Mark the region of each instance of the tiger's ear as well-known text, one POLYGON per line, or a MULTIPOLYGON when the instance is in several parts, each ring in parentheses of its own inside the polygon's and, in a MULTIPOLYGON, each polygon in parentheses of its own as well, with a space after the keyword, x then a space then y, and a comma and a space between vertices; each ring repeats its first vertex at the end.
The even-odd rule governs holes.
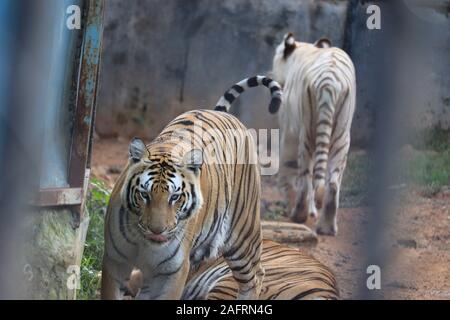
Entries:
POLYGON ((192 171, 197 175, 199 172, 203 163, 203 151, 199 149, 192 149, 184 155, 183 159, 183 163, 186 169, 192 171))
POLYGON ((132 161, 136 163, 137 162, 141 160, 146 153, 147 152, 148 154, 145 143, 140 139, 138 138, 133 138, 129 146, 129 156, 132 161))
POLYGON ((332 43, 330 39, 326 38, 320 38, 320 39, 316 41, 314 45, 318 48, 330 48, 332 47, 332 43))
POLYGON ((296 46, 296 42, 293 33, 289 32, 284 37, 284 51, 283 55, 284 59, 287 59, 292 53, 295 50, 296 46))

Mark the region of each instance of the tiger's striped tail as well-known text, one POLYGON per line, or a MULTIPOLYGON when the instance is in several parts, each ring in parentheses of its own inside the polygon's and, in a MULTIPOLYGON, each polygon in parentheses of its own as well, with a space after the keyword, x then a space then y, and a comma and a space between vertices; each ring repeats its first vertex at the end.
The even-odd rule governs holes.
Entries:
POLYGON ((316 128, 315 147, 313 173, 313 185, 315 192, 315 197, 317 203, 322 203, 325 191, 325 185, 327 173, 328 162, 333 125, 336 103, 336 90, 331 83, 325 83, 319 90, 319 95, 317 98, 318 113, 316 119, 316 128))
POLYGON ((281 104, 282 90, 280 85, 275 81, 265 76, 255 76, 243 80, 237 83, 230 88, 220 99, 216 105, 215 110, 218 111, 229 112, 231 105, 239 95, 249 88, 256 87, 262 85, 270 89, 271 93, 271 99, 270 103, 269 108, 270 113, 275 114, 279 109, 281 104))

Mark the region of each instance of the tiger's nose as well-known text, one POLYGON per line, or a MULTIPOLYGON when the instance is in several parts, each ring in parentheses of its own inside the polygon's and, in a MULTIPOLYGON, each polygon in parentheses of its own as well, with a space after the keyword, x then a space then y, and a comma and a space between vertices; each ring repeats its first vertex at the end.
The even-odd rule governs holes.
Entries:
POLYGON ((153 234, 158 235, 162 234, 165 230, 166 232, 167 227, 149 227, 149 232, 150 230, 153 234))

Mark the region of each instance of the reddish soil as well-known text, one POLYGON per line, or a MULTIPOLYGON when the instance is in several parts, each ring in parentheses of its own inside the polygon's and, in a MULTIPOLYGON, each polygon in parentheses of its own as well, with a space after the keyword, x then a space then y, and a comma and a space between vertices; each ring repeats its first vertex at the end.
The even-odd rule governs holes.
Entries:
MULTIPOLYGON (((386 242, 391 250, 389 264, 382 271, 382 287, 377 297, 391 299, 450 299, 450 190, 440 193, 431 199, 421 197, 418 193, 410 192, 403 204, 398 206, 390 222, 386 238, 386 242)), ((364 226, 368 223, 368 208, 341 208, 339 214, 338 224, 340 233, 335 237, 320 237, 317 245, 303 247, 335 272, 343 299, 348 299, 356 298, 359 288, 366 283, 366 266, 363 260, 365 244, 364 226)), ((127 160, 128 140, 113 140, 95 140, 94 145, 92 171, 93 176, 104 180, 111 188, 127 160)), ((274 178, 264 177, 263 182, 263 209, 282 199, 276 187, 274 178)))

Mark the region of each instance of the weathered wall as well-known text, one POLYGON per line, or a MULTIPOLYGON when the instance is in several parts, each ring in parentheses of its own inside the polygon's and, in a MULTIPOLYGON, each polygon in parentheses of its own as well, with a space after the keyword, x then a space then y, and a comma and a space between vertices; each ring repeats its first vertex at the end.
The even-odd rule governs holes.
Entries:
MULTIPOLYGON (((135 0, 130 2, 118 0, 107 0, 106 24, 101 86, 97 124, 97 133, 102 136, 122 135, 126 136, 139 135, 149 138, 153 137, 174 117, 186 110, 197 108, 212 108, 220 95, 233 83, 250 75, 267 73, 270 69, 274 49, 286 31, 293 31, 301 41, 313 41, 322 36, 330 37, 334 44, 349 51, 356 65, 358 86, 358 103, 352 133, 354 145, 365 145, 370 137, 375 106, 372 98, 375 86, 371 74, 379 67, 374 62, 377 58, 377 49, 374 44, 377 31, 369 31, 366 27, 366 6, 356 1, 352 2, 352 10, 348 10, 350 1, 318 0, 231 0, 221 1, 199 0, 135 0)), ((450 122, 449 106, 450 102, 448 46, 450 35, 444 33, 435 58, 439 65, 427 90, 426 101, 429 111, 424 112, 430 120, 427 125, 448 127, 450 122)), ((277 127, 277 117, 267 113, 268 93, 263 89, 256 89, 242 96, 233 109, 248 127, 267 128, 277 127)))
POLYGON ((24 254, 20 262, 22 267, 22 278, 25 289, 22 294, 25 299, 40 300, 71 300, 76 298, 76 289, 79 284, 79 273, 72 273, 81 265, 81 261, 89 219, 86 215, 80 225, 76 227, 73 213, 69 210, 61 210, 57 211, 48 209, 35 212, 26 218, 23 227, 23 234, 25 238, 24 254))
MULTIPOLYGON (((102 77, 97 124, 97 132, 104 136, 119 134, 153 136, 158 133, 165 124, 183 111, 200 107, 212 108, 220 96, 233 83, 250 75, 267 73, 271 68, 274 49, 286 32, 293 31, 300 40, 312 41, 322 36, 329 36, 337 46, 342 46, 348 1, 286 0, 233 0, 221 1, 199 0, 168 0, 134 1, 108 0, 107 7, 102 77)), ((262 88, 245 94, 233 110, 240 110, 240 118, 250 127, 277 127, 277 117, 269 115, 267 109, 269 96, 262 88)))
MULTIPOLYGON (((428 41, 424 44, 426 47, 422 53, 422 57, 419 63, 425 70, 419 75, 420 88, 416 92, 417 100, 414 121, 414 125, 420 128, 427 128, 431 126, 437 126, 441 128, 450 129, 450 17, 447 17, 443 14, 436 14, 436 20, 440 18, 441 23, 437 23, 428 31, 427 35, 429 36, 428 41), (428 93, 423 96, 423 92, 428 93), (445 23, 442 19, 446 19, 445 23)), ((414 69, 418 66, 410 66, 414 69)))
MULTIPOLYGON (((425 19, 419 12, 399 3, 398 6, 403 14, 402 18, 407 27, 396 35, 391 40, 401 47, 399 55, 392 58, 397 66, 396 70, 389 69, 381 59, 380 45, 386 44, 385 52, 391 50, 394 56, 394 49, 391 44, 379 30, 369 30, 366 25, 368 16, 366 12, 370 2, 362 4, 357 0, 352 0, 348 13, 344 48, 350 55, 356 67, 357 84, 358 88, 357 107, 352 127, 352 145, 365 146, 370 141, 378 104, 388 97, 378 97, 380 85, 377 81, 379 73, 386 75, 383 79, 389 79, 397 92, 396 100, 402 104, 398 122, 398 130, 410 130, 406 134, 437 127, 443 129, 450 129, 450 20, 443 12, 428 10, 432 14, 425 19), (394 39, 399 36, 403 39, 394 39)), ((387 15, 381 11, 381 27, 387 23, 387 15)), ((409 137, 402 137, 408 142, 409 137)))

